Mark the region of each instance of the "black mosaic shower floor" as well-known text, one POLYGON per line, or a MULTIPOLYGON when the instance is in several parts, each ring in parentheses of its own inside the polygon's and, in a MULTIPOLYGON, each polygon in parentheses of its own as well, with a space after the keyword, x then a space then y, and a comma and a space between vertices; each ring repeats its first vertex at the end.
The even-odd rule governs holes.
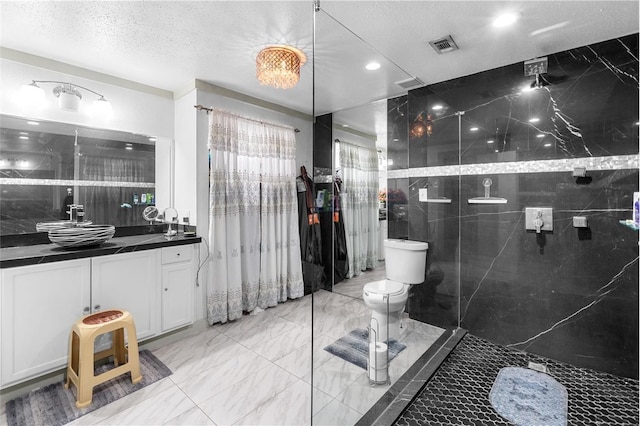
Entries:
POLYGON ((399 425, 511 425, 496 413, 489 400, 489 394, 496 376, 501 368, 509 366, 527 367, 530 361, 546 365, 548 373, 567 388, 568 396, 568 425, 639 425, 639 384, 637 380, 622 378, 591 370, 580 368, 531 354, 508 349, 467 334, 442 364, 420 393, 394 424, 399 425))

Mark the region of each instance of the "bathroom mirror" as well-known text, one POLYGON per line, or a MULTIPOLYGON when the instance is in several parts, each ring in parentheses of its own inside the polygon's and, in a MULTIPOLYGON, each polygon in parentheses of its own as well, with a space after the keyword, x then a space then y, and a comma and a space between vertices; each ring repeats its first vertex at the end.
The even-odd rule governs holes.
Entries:
POLYGON ((346 109, 333 113, 333 145, 335 172, 340 190, 341 222, 336 225, 334 234, 335 246, 339 248, 344 247, 346 261, 344 265, 336 257, 333 291, 351 297, 362 298, 362 286, 360 282, 366 276, 366 280, 384 279, 384 252, 382 241, 387 235, 386 172, 387 103, 385 99, 364 105, 346 109), (359 189, 367 188, 366 193, 359 189))
POLYGON ((85 218, 95 224, 107 224, 119 227, 146 224, 142 212, 147 207, 155 204, 156 183, 155 138, 148 136, 112 130, 98 129, 66 123, 30 119, 6 115, 0 115, 0 209, 1 219, 0 236, 35 233, 37 223, 68 219, 67 204, 79 204, 84 206, 85 218))

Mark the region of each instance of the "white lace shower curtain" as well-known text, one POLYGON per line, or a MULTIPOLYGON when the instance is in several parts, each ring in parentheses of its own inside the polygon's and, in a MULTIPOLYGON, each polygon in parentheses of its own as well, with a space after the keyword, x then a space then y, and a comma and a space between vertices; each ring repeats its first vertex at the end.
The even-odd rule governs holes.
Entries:
POLYGON ((207 289, 207 311, 209 324, 236 319, 258 307, 264 309, 304 295, 299 241, 295 176, 295 134, 293 128, 260 122, 216 109, 209 114, 210 186, 210 247, 212 262, 207 289))
POLYGON ((349 267, 348 278, 358 275, 366 269, 375 267, 378 257, 378 156, 376 150, 361 147, 341 141, 339 145, 339 160, 342 176, 342 188, 341 205, 345 229, 349 267))

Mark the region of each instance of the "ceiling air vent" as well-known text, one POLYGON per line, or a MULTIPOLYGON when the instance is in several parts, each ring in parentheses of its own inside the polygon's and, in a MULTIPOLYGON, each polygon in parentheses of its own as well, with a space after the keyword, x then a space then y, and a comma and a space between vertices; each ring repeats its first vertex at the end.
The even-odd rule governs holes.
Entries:
POLYGON ((422 86, 425 84, 421 80, 416 77, 413 77, 408 79, 400 81, 394 83, 398 85, 405 89, 409 89, 422 86))
POLYGON ((428 42, 436 52, 440 54, 450 52, 458 49, 458 47, 454 41, 451 35, 447 35, 436 40, 428 42))

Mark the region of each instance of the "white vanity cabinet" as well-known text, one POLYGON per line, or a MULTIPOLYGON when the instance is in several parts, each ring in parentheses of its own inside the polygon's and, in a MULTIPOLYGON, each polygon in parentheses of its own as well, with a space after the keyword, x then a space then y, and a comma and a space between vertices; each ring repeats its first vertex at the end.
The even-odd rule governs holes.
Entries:
POLYGON ((92 258, 91 285, 92 296, 91 312, 113 309, 123 309, 129 311, 133 317, 135 324, 138 341, 157 335, 159 331, 159 306, 158 299, 160 283, 159 249, 131 252, 92 258))
POLYGON ((197 264, 196 243, 79 259, 0 269, 0 389, 64 368, 67 361, 69 333, 73 324, 84 315, 93 312, 117 308, 128 310, 134 318, 138 341, 193 323, 195 272, 197 264))
POLYGON ((183 245, 163 248, 161 250, 162 273, 161 310, 161 331, 164 332, 193 323, 194 309, 194 297, 193 292, 195 281, 196 260, 195 245, 183 245))
POLYGON ((67 261, 1 269, 0 298, 0 383, 2 387, 55 370, 66 364, 68 349, 68 342, 71 325, 82 316, 84 307, 90 305, 91 258, 67 261))

